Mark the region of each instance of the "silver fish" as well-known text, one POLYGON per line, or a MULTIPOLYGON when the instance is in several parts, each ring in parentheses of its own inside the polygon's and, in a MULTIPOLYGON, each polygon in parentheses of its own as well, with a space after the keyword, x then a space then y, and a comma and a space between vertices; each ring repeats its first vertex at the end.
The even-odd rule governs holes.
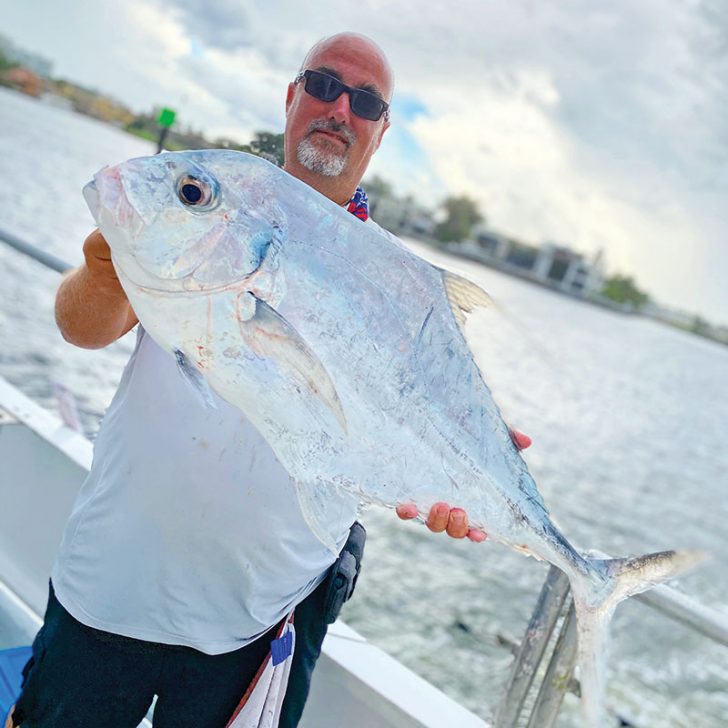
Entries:
POLYGON ((101 170, 83 192, 109 247, 119 278, 141 323, 162 347, 176 356, 182 372, 201 395, 211 401, 207 385, 249 417, 296 482, 302 511, 313 532, 333 551, 337 547, 326 525, 351 497, 392 507, 410 501, 424 513, 438 500, 465 509, 472 526, 485 530, 492 539, 555 564, 570 577, 579 627, 579 662, 587 726, 601 725, 602 707, 601 647, 614 606, 621 600, 689 568, 700 558, 697 553, 668 551, 630 559, 596 560, 578 552, 555 526, 467 345, 462 326, 468 312, 490 303, 488 295, 467 280, 429 264, 372 226, 366 225, 300 181, 259 158, 227 150, 160 154, 101 170))

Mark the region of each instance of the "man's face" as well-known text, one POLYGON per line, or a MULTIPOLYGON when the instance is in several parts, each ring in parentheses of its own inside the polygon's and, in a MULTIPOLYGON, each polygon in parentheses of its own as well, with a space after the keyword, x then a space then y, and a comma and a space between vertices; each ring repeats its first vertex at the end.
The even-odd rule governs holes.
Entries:
MULTIPOLYGON (((389 124, 383 115, 377 122, 361 118, 351 111, 348 94, 344 92, 333 102, 320 101, 307 93, 303 81, 289 85, 286 103, 285 169, 341 204, 347 201, 360 181, 389 124)), ((305 62, 304 69, 321 71, 337 78, 347 85, 373 92, 389 102, 392 88, 392 77, 387 63, 377 47, 359 36, 336 36, 317 45, 305 62)))

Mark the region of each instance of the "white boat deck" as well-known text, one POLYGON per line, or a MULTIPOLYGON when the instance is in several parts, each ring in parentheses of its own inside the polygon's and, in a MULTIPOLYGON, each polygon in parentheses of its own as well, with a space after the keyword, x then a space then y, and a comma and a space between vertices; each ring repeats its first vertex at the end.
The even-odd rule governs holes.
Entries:
MULTIPOLYGON (((92 447, 90 442, 0 378, 0 580, 0 649, 29 644, 40 624, 47 597, 48 576, 62 530, 78 489, 91 463, 92 447)), ((485 728, 486 723, 376 647, 343 623, 337 622, 330 629, 314 676, 310 698, 301 723, 302 728, 384 728, 388 727, 467 728, 485 728)))

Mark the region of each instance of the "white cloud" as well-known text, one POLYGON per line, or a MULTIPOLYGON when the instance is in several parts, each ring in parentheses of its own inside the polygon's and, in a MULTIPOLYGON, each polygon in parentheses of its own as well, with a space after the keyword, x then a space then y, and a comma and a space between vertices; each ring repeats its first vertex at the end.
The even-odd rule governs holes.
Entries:
POLYGON ((139 0, 126 4, 129 19, 136 25, 135 52, 131 55, 134 61, 152 70, 159 67, 161 58, 164 65, 169 67, 189 52, 190 44, 188 35, 182 24, 174 17, 164 12, 157 6, 139 0))
POLYGON ((63 4, 43 2, 44 24, 33 21, 39 4, 7 3, 4 13, 5 32, 30 49, 54 57, 60 73, 105 90, 141 109, 162 103, 179 107, 181 122, 243 140, 256 130, 282 128, 285 87, 309 46, 323 35, 362 27, 382 45, 393 63, 400 97, 421 102, 424 112, 396 120, 401 129, 389 131, 373 168, 405 191, 421 190, 432 205, 445 190, 478 196, 493 223, 535 241, 548 237, 589 250, 603 245, 612 264, 623 266, 659 297, 728 319, 728 301, 715 275, 716 265, 728 266, 724 231, 728 226, 724 204, 728 183, 728 11, 722 0, 618 0, 606 6, 587 0, 541 3, 530 0, 462 1, 455 12, 447 5, 400 1, 362 0, 351 15, 342 13, 340 4, 321 2, 303 8, 289 0, 272 0, 264 5, 220 0, 201 6, 188 0, 135 0, 130 4, 98 4, 69 0, 63 4), (693 272, 690 282, 683 275, 689 266, 693 272))
POLYGON ((562 96, 554 80, 545 69, 514 68, 505 78, 502 73, 482 74, 478 89, 467 95, 432 84, 430 114, 417 117, 409 127, 423 148, 427 148, 436 170, 452 192, 475 195, 494 226, 536 243, 548 238, 592 253, 604 247, 611 267, 637 275, 641 283, 666 300, 687 305, 696 301, 692 282, 686 285, 684 271, 708 266, 707 239, 678 186, 660 175, 661 169, 649 155, 618 162, 577 138, 563 121, 559 107, 562 96))

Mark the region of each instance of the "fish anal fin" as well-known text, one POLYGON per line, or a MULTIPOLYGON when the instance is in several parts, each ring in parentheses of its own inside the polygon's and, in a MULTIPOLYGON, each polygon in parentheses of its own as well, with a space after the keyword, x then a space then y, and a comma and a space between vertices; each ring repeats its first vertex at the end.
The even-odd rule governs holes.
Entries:
POLYGON ((355 496, 338 488, 332 484, 321 482, 308 483, 294 482, 302 515, 308 526, 317 539, 335 556, 339 556, 339 546, 336 541, 335 535, 351 525, 356 512, 358 502, 355 496))
POLYGON ((444 269, 442 275, 444 287, 449 304, 457 321, 461 327, 465 324, 466 316, 478 308, 490 307, 494 305, 492 298, 481 288, 467 279, 444 269))

